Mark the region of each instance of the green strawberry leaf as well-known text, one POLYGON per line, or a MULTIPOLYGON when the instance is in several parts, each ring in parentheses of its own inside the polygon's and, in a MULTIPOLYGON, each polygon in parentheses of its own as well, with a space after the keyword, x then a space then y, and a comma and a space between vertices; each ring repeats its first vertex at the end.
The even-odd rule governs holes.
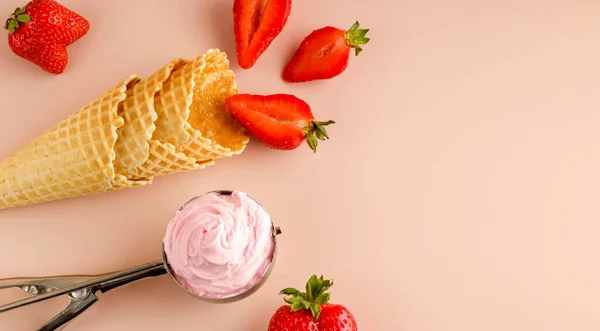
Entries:
POLYGON ((25 13, 27 9, 26 5, 25 7, 17 7, 13 13, 10 18, 7 19, 4 28, 8 30, 10 34, 14 33, 19 27, 19 22, 24 23, 28 23, 31 19, 30 15, 26 14, 25 13))
POLYGON ((30 15, 26 14, 21 14, 17 16, 17 20, 20 22, 26 23, 30 21, 31 19, 30 15))
POLYGON ((316 290, 314 292, 314 297, 316 298, 323 293, 325 289, 324 290, 323 285, 324 281, 323 276, 322 276, 318 278, 317 282, 318 286, 316 290))
POLYGON ((369 42, 370 40, 370 38, 364 37, 358 37, 354 40, 359 44, 365 44, 369 42))
POLYGON ((317 138, 312 134, 311 134, 306 137, 306 139, 308 144, 311 149, 316 153, 318 142, 317 138))
POLYGON ((301 302, 306 300, 299 296, 295 296, 293 297, 283 299, 287 302, 286 303, 290 304, 290 305, 295 303, 296 302, 301 302))
POLYGON ((296 289, 292 288, 286 288, 281 291, 280 294, 291 295, 296 295, 300 293, 300 291, 296 289))
POLYGON ((19 7, 15 9, 14 14, 16 16, 17 16, 26 12, 26 6, 24 7, 19 8, 19 7))
MULTIPOLYGON (((325 280, 323 276, 317 277, 316 275, 312 275, 306 285, 306 293, 300 292, 291 288, 287 288, 281 291, 281 293, 288 293, 294 297, 284 298, 285 302, 291 305, 291 310, 295 312, 303 310, 310 310, 315 321, 319 318, 323 306, 328 304, 331 296, 330 293, 325 292, 333 285, 333 280, 325 280)), ((316 140, 313 134, 311 137, 316 140)))
POLYGON ((11 19, 8 24, 8 28, 9 34, 12 34, 19 26, 18 22, 16 20, 12 19, 11 19))
POLYGON ((322 308, 320 304, 318 303, 313 303, 310 307, 314 320, 317 321, 320 315, 322 308))
POLYGON ((329 302, 331 294, 332 293, 321 293, 315 300, 315 302, 320 304, 325 305, 329 302))
POLYGON ((327 126, 333 124, 335 124, 335 121, 329 120, 330 121, 322 122, 317 122, 317 125, 322 126, 327 126))
POLYGON ((329 138, 327 137, 319 130, 318 129, 315 133, 317 139, 322 140, 326 140, 329 138))
POLYGON ((292 311, 298 311, 304 308, 304 303, 300 301, 296 301, 298 302, 294 302, 291 306, 292 311))
POLYGON ((358 22, 356 22, 345 34, 346 39, 347 43, 350 47, 355 48, 356 55, 359 55, 362 51, 360 45, 367 44, 370 40, 370 38, 367 38, 366 35, 369 31, 369 29, 358 29, 358 22))
POLYGON ((325 140, 329 139, 329 137, 325 128, 322 126, 317 125, 316 129, 316 137, 321 140, 325 140))
MULTIPOLYGON (((316 153, 317 146, 318 144, 318 140, 325 140, 329 139, 328 134, 324 126, 330 125, 336 123, 330 119, 329 121, 321 122, 311 121, 308 126, 304 127, 302 131, 305 137, 310 148, 316 153)), ((307 284, 307 286, 314 283, 315 286, 319 288, 322 286, 323 278, 317 279, 315 274, 313 275, 307 284)), ((306 294, 311 296, 307 297, 311 300, 319 294, 313 292, 309 292, 308 287, 306 294)))
POLYGON ((358 37, 365 37, 365 36, 369 31, 369 29, 360 29, 356 31, 355 36, 358 37))
MULTIPOLYGON (((317 275, 312 275, 306 285, 306 289, 307 299, 310 301, 312 301, 314 297, 314 293, 318 290, 318 280, 316 276, 317 275)), ((316 141, 315 137, 311 135, 312 139, 316 141)))

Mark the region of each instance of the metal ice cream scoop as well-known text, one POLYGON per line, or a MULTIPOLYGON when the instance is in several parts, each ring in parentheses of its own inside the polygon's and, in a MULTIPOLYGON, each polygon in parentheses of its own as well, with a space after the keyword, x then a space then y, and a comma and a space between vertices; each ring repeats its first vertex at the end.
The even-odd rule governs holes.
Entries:
MULTIPOLYGON (((275 245, 271 258, 271 262, 259 281, 249 289, 237 295, 217 299, 199 296, 189 291, 178 282, 169 264, 165 251, 163 247, 161 260, 142 265, 125 270, 99 275, 80 276, 76 275, 38 278, 18 278, 0 279, 0 289, 13 288, 19 288, 34 296, 15 302, 0 306, 0 313, 67 294, 70 301, 66 308, 37 330, 42 331, 52 331, 64 326, 100 299, 94 294, 99 291, 103 293, 138 280, 168 274, 180 287, 193 296, 206 301, 217 303, 226 303, 238 301, 247 297, 255 292, 265 283, 273 268, 277 253, 277 236, 281 233, 280 229, 275 227, 271 219, 273 238, 275 245)), ((222 195, 230 195, 233 191, 214 191, 208 193, 216 193, 222 195)), ((187 202, 189 203, 198 197, 187 202)), ((185 207, 187 203, 179 209, 185 207)))

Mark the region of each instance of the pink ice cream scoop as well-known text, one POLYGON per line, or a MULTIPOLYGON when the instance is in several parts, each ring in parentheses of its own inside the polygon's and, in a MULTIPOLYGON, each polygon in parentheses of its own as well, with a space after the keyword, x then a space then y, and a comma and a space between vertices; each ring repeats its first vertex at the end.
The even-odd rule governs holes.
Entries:
POLYGON ((67 307, 38 330, 53 330, 69 322, 99 300, 95 293, 109 291, 138 280, 169 274, 181 288, 201 299, 221 303, 237 301, 251 295, 261 287, 269 276, 275 262, 277 247, 277 237, 280 233, 279 228, 275 228, 269 215, 263 207, 243 192, 235 191, 214 191, 202 195, 191 200, 179 209, 168 225, 163 241, 163 255, 161 260, 128 269, 105 274, 84 276, 80 275, 33 278, 14 278, 0 279, 0 289, 18 287, 35 296, 0 306, 0 313, 67 294, 70 299, 67 307))
POLYGON ((262 281, 273 262, 276 242, 275 233, 270 216, 262 206, 243 192, 235 191, 231 192, 209 192, 190 201, 178 211, 168 225, 163 241, 163 247, 170 273, 183 288, 195 296, 208 299, 223 299, 235 297, 250 290, 262 281))

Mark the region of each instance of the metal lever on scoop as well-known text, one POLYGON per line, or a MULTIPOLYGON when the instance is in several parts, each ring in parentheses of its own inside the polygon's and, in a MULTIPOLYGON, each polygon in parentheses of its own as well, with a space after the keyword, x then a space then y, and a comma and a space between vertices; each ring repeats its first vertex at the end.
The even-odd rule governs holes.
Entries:
POLYGON ((65 325, 99 300, 95 294, 97 291, 106 292, 137 280, 163 275, 167 272, 163 260, 153 262, 129 269, 101 275, 91 276, 63 276, 47 278, 20 278, 0 279, 0 289, 13 288, 20 288, 24 291, 35 296, 8 304, 0 306, 0 313, 63 295, 68 295, 70 301, 66 308, 36 331, 53 331, 65 325))
MULTIPOLYGON (((0 280, 0 289, 13 288, 20 288, 27 293, 35 295, 43 294, 91 280, 93 276, 61 276, 50 278, 16 278, 0 280)), ((55 330, 59 327, 65 324, 77 316, 87 308, 94 304, 98 299, 90 289, 86 288, 77 290, 68 294, 69 298, 69 303, 67 307, 38 330, 38 331, 55 330)))

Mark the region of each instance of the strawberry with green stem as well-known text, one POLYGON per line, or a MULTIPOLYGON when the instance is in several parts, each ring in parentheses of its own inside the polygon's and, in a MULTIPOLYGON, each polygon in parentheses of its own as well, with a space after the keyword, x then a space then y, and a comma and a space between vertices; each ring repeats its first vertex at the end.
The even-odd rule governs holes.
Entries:
POLYGON ((287 296, 284 301, 288 304, 280 307, 271 318, 268 327, 268 331, 282 331, 286 330, 301 331, 358 331, 358 326, 354 317, 347 308, 341 305, 329 303, 331 295, 328 291, 333 285, 333 281, 329 280, 324 280, 323 276, 319 277, 313 275, 306 284, 306 292, 302 292, 294 288, 286 288, 279 293, 287 296))
POLYGON ((86 19, 53 0, 32 0, 25 7, 17 8, 6 21, 4 26, 8 31, 8 41, 12 51, 19 56, 35 64, 50 73, 59 74, 65 70, 68 60, 67 47, 82 37, 89 31, 90 25, 86 19))
POLYGON ((262 95, 238 94, 228 98, 225 103, 226 107, 232 114, 251 134, 268 147, 281 150, 293 150, 306 141, 311 149, 316 152, 318 140, 328 140, 329 136, 325 127, 336 122, 332 121, 319 122, 315 120, 310 107, 306 102, 292 95, 284 94, 262 95))
POLYGON ((348 66, 351 50, 354 49, 357 56, 363 51, 361 45, 366 44, 371 40, 365 36, 370 31, 367 29, 359 29, 359 24, 357 21, 350 29, 346 31, 330 26, 319 29, 314 31, 305 38, 288 63, 285 68, 282 75, 283 79, 288 82, 304 82, 323 79, 329 79, 337 76, 344 72, 348 66))
POLYGON ((26 23, 30 21, 31 19, 30 15, 26 13, 26 7, 19 7, 15 9, 15 11, 11 15, 6 21, 4 28, 10 32, 11 34, 18 28, 20 23, 26 23))

